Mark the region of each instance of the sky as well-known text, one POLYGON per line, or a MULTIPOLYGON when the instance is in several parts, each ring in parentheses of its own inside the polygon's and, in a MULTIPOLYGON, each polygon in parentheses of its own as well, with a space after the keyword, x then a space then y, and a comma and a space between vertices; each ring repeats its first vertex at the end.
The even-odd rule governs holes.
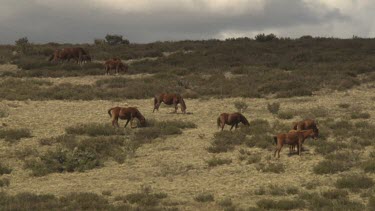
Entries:
POLYGON ((16 39, 27 36, 30 42, 39 43, 55 42, 64 43, 91 43, 97 38, 104 38, 106 34, 117 34, 122 35, 132 43, 145 43, 157 41, 182 40, 223 39, 235 37, 253 37, 260 33, 273 33, 280 37, 290 37, 295 38, 305 35, 346 38, 350 38, 354 35, 361 37, 375 37, 375 0, 78 0, 0 0, 0 44, 13 44, 16 39))

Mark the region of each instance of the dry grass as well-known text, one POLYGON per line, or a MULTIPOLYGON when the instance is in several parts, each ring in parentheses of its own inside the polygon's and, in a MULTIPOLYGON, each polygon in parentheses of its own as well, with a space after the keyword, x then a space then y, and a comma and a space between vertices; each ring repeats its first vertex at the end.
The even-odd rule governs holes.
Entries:
MULTIPOLYGON (((177 208, 184 210, 215 210, 233 207, 244 209, 257 206, 265 208, 281 209, 308 209, 315 207, 323 209, 334 205, 329 201, 336 200, 334 206, 340 208, 344 206, 357 207, 372 206, 368 198, 362 199, 357 192, 352 192, 347 196, 341 191, 329 193, 325 191, 335 189, 335 182, 345 174, 368 172, 365 177, 375 179, 375 175, 371 173, 370 154, 374 149, 372 142, 361 142, 371 138, 375 116, 372 99, 375 95, 371 88, 362 87, 344 92, 322 92, 310 97, 300 97, 292 99, 277 99, 284 109, 298 111, 302 108, 319 117, 319 127, 324 138, 320 140, 306 140, 302 156, 287 156, 289 150, 284 146, 280 160, 272 158, 272 135, 290 129, 293 121, 299 120, 304 113, 296 113, 292 119, 279 119, 267 110, 267 104, 275 101, 262 98, 186 99, 191 115, 170 114, 170 107, 161 107, 159 112, 152 113, 152 99, 109 101, 105 100, 91 101, 1 101, 7 108, 8 117, 0 119, 10 129, 28 128, 34 136, 13 144, 0 140, 0 156, 3 164, 13 170, 10 175, 4 173, 3 178, 11 177, 9 186, 5 188, 8 197, 27 192, 34 195, 52 194, 57 201, 73 192, 89 192, 98 194, 110 204, 123 204, 129 194, 140 193, 139 184, 152 184, 155 193, 164 193, 168 196, 158 201, 156 207, 172 204, 177 208), (102 168, 95 168, 81 172, 48 174, 42 177, 33 177, 30 170, 23 168, 23 160, 29 160, 39 155, 43 155, 58 145, 63 145, 74 150, 74 138, 65 135, 67 128, 79 137, 77 141, 86 140, 85 144, 92 147, 96 135, 125 136, 129 133, 149 136, 156 131, 146 132, 139 128, 123 130, 118 134, 111 127, 111 121, 106 110, 114 106, 137 106, 147 119, 156 119, 162 126, 157 128, 168 128, 168 125, 180 124, 177 128, 184 127, 181 133, 174 129, 165 129, 169 135, 156 137, 148 144, 141 145, 132 157, 119 163, 114 158, 104 159, 102 168), (222 141, 227 151, 216 155, 222 159, 233 161, 228 165, 218 165, 210 169, 207 162, 214 155, 206 151, 215 139, 214 134, 218 131, 215 120, 220 112, 235 111, 233 104, 237 101, 242 101, 249 105, 244 114, 250 120, 250 129, 241 128, 231 132, 227 126, 218 136, 225 136, 222 141), (359 153, 358 159, 351 153, 347 154, 355 164, 343 173, 328 174, 322 175, 313 173, 314 167, 324 160, 336 161, 342 159, 339 154, 353 151, 359 153), (357 102, 362 111, 370 114, 369 119, 348 119, 352 113, 351 108, 341 108, 336 105, 346 102, 357 102), (263 201, 270 199, 269 184, 291 185, 302 188, 288 190, 283 187, 283 193, 270 201, 263 201), (300 195, 305 191, 323 193, 303 200, 304 204, 296 203, 296 192, 300 195), (211 193, 216 202, 200 203, 194 199, 201 193, 211 193), (266 187, 264 193, 255 196, 253 191, 266 187), (318 109, 323 107, 327 110, 324 117, 318 109), (197 126, 185 126, 187 122, 194 122, 197 126), (123 196, 122 200, 113 202, 117 196, 123 196), (231 202, 220 202, 224 198, 230 198, 231 202), (244 153, 239 153, 237 149, 245 149, 244 153), (83 125, 95 125, 91 129, 83 125), (357 141, 353 141, 352 136, 357 137, 357 141), (238 159, 239 155, 243 156, 242 160, 238 159), (334 153, 336 158, 330 157, 334 153), (314 184, 310 181, 319 181, 314 184), (346 197, 344 202, 339 201, 346 197)), ((338 187, 344 190, 353 188, 348 185, 338 187)), ((135 202, 130 206, 143 206, 141 202, 135 202)), ((8 198, 10 203, 19 200, 19 198, 8 198)), ((120 119, 120 126, 125 123, 120 119)))

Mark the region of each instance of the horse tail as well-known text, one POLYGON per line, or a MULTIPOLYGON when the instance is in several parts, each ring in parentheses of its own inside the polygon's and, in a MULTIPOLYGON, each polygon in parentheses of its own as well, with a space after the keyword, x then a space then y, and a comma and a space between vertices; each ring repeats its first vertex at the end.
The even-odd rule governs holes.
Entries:
POLYGON ((111 110, 112 112, 112 108, 108 110, 108 113, 110 117, 112 117, 111 110))
POLYGON ((186 111, 186 107, 187 108, 184 100, 182 96, 180 95, 179 94, 180 99, 181 103, 180 101, 182 108, 183 106, 183 110, 186 111))
POLYGON ((275 136, 273 138, 274 140, 274 144, 277 145, 277 136, 275 136))

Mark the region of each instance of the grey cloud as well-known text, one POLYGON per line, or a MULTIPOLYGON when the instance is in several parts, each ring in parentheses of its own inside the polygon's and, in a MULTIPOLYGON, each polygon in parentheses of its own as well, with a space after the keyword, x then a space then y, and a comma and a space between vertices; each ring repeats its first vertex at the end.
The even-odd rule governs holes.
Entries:
MULTIPOLYGON (((310 6, 303 0, 290 0, 286 1, 274 0, 265 0, 263 10, 256 12, 250 12, 229 15, 199 11, 184 10, 180 8, 173 9, 169 6, 166 10, 161 9, 151 13, 139 11, 127 13, 102 7, 93 7, 80 4, 74 6, 66 5, 60 8, 52 5, 39 4, 35 1, 26 1, 22 2, 5 0, 5 4, 11 9, 11 14, 4 19, 0 20, 0 43, 12 43, 19 37, 26 36, 33 42, 70 42, 75 43, 92 42, 94 38, 102 38, 108 33, 122 34, 132 42, 148 42, 162 40, 201 39, 208 39, 217 37, 221 32, 230 31, 256 32, 261 31, 276 30, 287 36, 289 31, 291 36, 304 34, 304 30, 310 26, 315 30, 319 30, 319 25, 330 23, 354 23, 350 14, 344 14, 339 9, 329 8, 322 5, 314 8, 310 6)), ((364 27, 363 33, 367 33, 372 30, 364 27)), ((327 28, 322 26, 322 32, 326 32, 327 28)))

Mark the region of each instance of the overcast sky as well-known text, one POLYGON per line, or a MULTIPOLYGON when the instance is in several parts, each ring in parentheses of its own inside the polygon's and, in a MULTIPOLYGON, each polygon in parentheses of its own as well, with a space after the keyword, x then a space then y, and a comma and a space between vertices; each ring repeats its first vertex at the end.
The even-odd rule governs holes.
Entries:
POLYGON ((299 37, 303 35, 324 36, 349 38, 355 35, 363 37, 375 37, 375 0, 0 0, 0 44, 14 43, 17 38, 27 36, 31 42, 43 43, 47 42, 92 43, 95 38, 104 38, 106 34, 121 34, 132 42, 144 43, 156 41, 194 39, 207 39, 214 38, 223 39, 231 37, 253 37, 259 33, 273 33, 278 36, 299 37))

